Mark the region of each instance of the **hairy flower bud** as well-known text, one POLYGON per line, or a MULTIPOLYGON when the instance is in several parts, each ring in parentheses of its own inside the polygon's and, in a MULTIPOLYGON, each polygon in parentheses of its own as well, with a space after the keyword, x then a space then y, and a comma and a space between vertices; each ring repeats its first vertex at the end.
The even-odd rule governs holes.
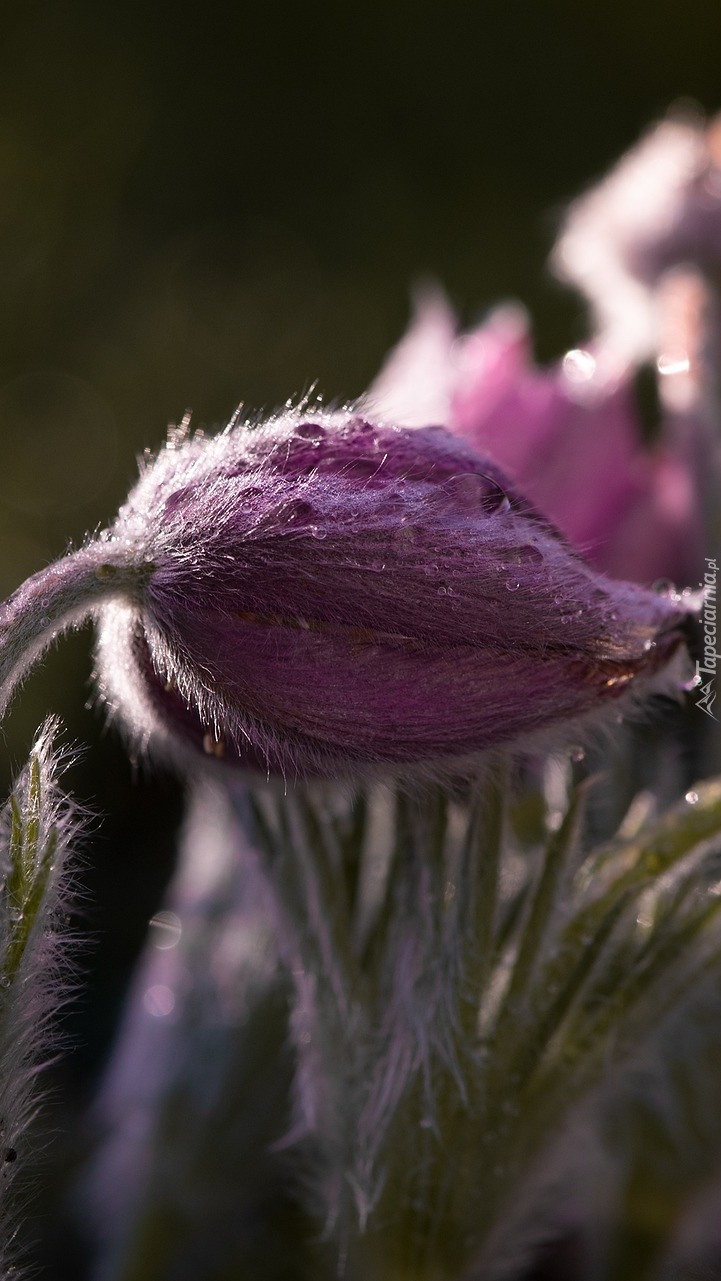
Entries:
POLYGON ((677 648, 684 602, 600 577, 490 466, 441 428, 407 429, 374 426, 351 413, 290 413, 261 426, 236 425, 215 439, 194 438, 162 452, 140 481, 111 531, 111 545, 130 548, 137 562, 153 565, 139 599, 106 606, 99 614, 98 681, 101 692, 138 738, 185 745, 266 771, 337 773, 356 766, 454 763, 499 743, 593 711, 657 672, 677 648))
POLYGON ((362 766, 457 766, 487 748, 599 710, 657 673, 677 649, 688 602, 597 575, 496 470, 442 428, 376 427, 355 414, 293 411, 260 425, 236 424, 215 438, 174 438, 150 464, 109 532, 28 582, 0 609, 0 693, 8 694, 30 659, 66 624, 94 612, 99 625, 97 677, 99 692, 135 738, 186 762, 192 749, 266 772, 336 774, 362 766))

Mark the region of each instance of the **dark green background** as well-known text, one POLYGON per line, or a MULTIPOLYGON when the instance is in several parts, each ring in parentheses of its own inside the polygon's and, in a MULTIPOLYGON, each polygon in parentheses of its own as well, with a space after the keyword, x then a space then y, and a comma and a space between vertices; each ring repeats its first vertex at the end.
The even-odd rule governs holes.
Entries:
MULTIPOLYGON (((361 392, 407 319, 409 285, 427 274, 441 278, 466 322, 498 298, 520 296, 535 312, 539 356, 550 357, 584 334, 581 302, 554 285, 543 266, 563 204, 601 172, 674 100, 691 97, 711 111, 721 105, 721 4, 630 0, 434 4, 411 0, 176 6, 25 2, 0 13, 0 596, 112 515, 135 477, 137 453, 161 443, 167 424, 192 406, 197 423, 222 423, 239 401, 270 408, 318 380, 324 394, 345 397, 361 392)), ((114 732, 103 733, 103 714, 89 708, 90 636, 68 638, 31 681, 4 729, 8 768, 23 761, 35 727, 50 709, 58 712, 85 753, 69 782, 97 814, 87 844, 82 929, 93 938, 83 957, 89 985, 68 1026, 77 1047, 66 1068, 86 1082, 107 1044, 128 967, 168 872, 181 799, 171 780, 134 775, 114 732)))

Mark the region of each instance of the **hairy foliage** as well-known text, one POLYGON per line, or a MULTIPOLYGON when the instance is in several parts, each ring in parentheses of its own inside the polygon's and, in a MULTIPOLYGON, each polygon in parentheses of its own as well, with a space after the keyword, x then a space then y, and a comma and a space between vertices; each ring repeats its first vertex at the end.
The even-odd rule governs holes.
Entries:
POLYGON ((350 1276, 434 1278, 507 1275, 538 1234, 534 1214, 548 1192, 549 1173, 563 1182, 559 1140, 607 1074, 634 1059, 668 1017, 721 966, 721 897, 717 894, 721 783, 706 784, 640 833, 589 851, 583 850, 583 791, 572 794, 560 826, 536 850, 517 846, 504 815, 504 787, 493 772, 479 788, 451 797, 447 790, 357 792, 343 803, 303 790, 275 797, 267 790, 238 803, 249 807, 263 871, 272 885, 284 955, 297 984, 293 1031, 298 1058, 294 1139, 307 1138, 316 1154, 316 1177, 308 1193, 350 1276))
POLYGON ((51 1058, 57 1042, 56 1016, 70 990, 68 916, 71 871, 69 856, 79 832, 78 818, 57 785, 62 762, 54 747, 58 726, 50 720, 40 733, 27 765, 17 780, 0 815, 0 1268, 4 1277, 14 1271, 19 1206, 27 1193, 26 1172, 36 1147, 30 1128, 39 1106, 38 1074, 51 1058), (18 1198, 16 1179, 22 1192, 18 1198))

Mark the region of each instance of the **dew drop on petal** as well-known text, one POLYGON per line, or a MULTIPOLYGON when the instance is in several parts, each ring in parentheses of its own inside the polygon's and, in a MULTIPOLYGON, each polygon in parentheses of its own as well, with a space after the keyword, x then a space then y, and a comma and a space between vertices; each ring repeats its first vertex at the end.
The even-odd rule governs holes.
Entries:
POLYGON ((444 493, 449 496, 456 508, 469 514, 476 514, 479 510, 489 515, 508 510, 510 503, 507 495, 501 485, 490 476, 480 472, 466 472, 450 477, 442 486, 444 493))
POLYGON ((295 430, 295 434, 299 437, 305 440, 316 441, 323 439, 324 433, 324 427, 319 423, 310 421, 299 424, 295 430))
POLYGON ((543 553, 536 547, 532 545, 526 545, 521 550, 522 559, 526 562, 533 562, 537 563, 543 560, 543 553))
POLYGON ((311 503, 301 499, 294 499, 285 509, 284 514, 287 518, 295 520, 305 520, 315 515, 315 510, 311 503))
POLYGON ((698 803, 699 799, 699 794, 694 790, 689 790, 685 795, 685 801, 690 805, 694 805, 698 803))

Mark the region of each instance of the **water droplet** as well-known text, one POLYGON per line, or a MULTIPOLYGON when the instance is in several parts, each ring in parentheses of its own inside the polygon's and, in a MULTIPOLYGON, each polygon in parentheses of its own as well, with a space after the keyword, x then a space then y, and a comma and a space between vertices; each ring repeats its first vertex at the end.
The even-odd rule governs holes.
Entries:
POLYGON ((656 365, 659 375, 666 377, 689 372, 690 368, 690 360, 688 354, 681 352, 677 353, 669 352, 663 352, 657 357, 656 365))
POLYGON ((658 594, 666 595, 674 591, 675 585, 670 579, 660 578, 653 583, 652 587, 652 591, 658 594))
POLYGON ((40 622, 43 627, 50 625, 50 617, 47 615, 42 615, 40 622))
POLYGON ((323 426, 319 423, 310 421, 299 424, 295 430, 295 434, 303 440, 316 441, 323 439, 325 433, 323 426))
POLYGON ((580 746, 576 746, 570 749, 570 757, 572 761, 579 762, 584 760, 586 754, 584 748, 580 746))
POLYGON ((651 639, 647 639, 644 643, 643 647, 645 652, 648 652, 656 648, 656 642, 651 639))
POLYGON ((689 790, 685 795, 685 800, 689 805, 693 805, 697 804, 699 800, 699 796, 698 792, 694 790, 689 790))
POLYGON ((532 545, 528 545, 520 549, 521 557, 524 562, 539 562, 543 560, 543 554, 539 549, 532 545))
POLYGON ((317 540, 324 540, 327 536, 327 530, 320 526, 311 526, 309 530, 311 537, 317 540))
POLYGON ((505 586, 506 590, 510 592, 514 592, 518 590, 521 585, 519 581, 510 579, 506 581, 505 586))
POLYGON ((162 984, 154 984, 146 990, 143 997, 143 1005, 147 1013, 157 1018, 169 1016, 175 1008, 175 995, 172 989, 162 984))
POLYGON ((456 510, 471 515, 480 511, 488 515, 495 514, 508 510, 510 506, 508 497, 500 484, 487 474, 478 472, 467 472, 455 475, 446 480, 441 487, 443 492, 452 500, 453 506, 456 510))
POLYGON ((284 508, 283 515, 288 519, 301 521, 307 520, 315 515, 315 510, 311 503, 305 500, 299 499, 294 499, 284 508))
POLYGON ((445 596, 449 593, 446 587, 439 587, 437 590, 437 594, 440 596, 445 596))
POLYGON ((168 950, 174 948, 179 943, 182 932, 182 923, 180 917, 172 911, 163 910, 157 913, 149 922, 151 942, 154 947, 159 950, 168 950))
POLYGON ((572 349, 565 354, 562 363, 563 373, 568 381, 575 385, 582 385, 588 383, 593 377, 596 370, 596 361, 591 352, 583 349, 572 349))

